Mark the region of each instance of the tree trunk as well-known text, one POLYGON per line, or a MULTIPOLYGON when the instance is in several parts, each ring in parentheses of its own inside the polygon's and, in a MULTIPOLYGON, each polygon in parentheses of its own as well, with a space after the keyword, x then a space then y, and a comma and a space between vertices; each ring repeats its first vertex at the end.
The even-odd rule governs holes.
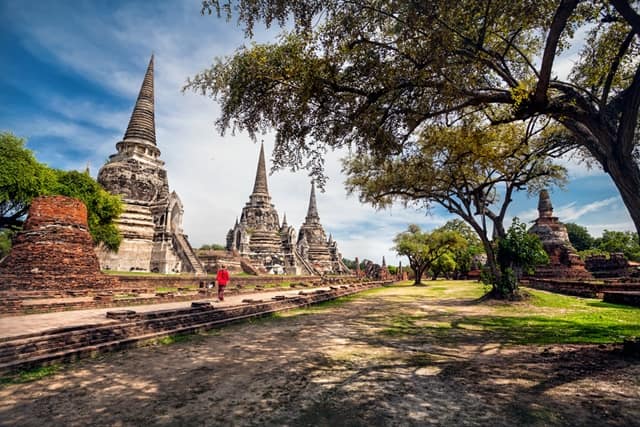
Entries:
POLYGON ((422 284, 421 281, 423 273, 425 269, 426 268, 422 266, 418 266, 414 268, 415 279, 414 282, 414 286, 418 286, 422 284))
POLYGON ((608 158, 606 167, 608 172, 619 191, 623 201, 634 223, 637 232, 640 236, 640 169, 632 156, 625 156, 621 154, 608 158))

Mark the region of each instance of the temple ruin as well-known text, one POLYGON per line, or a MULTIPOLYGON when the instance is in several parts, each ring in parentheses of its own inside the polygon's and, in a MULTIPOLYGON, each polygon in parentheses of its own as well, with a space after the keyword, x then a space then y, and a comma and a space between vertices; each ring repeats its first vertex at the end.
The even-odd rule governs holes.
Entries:
POLYGON ((297 237, 294 227, 289 226, 285 216, 280 224, 278 215, 268 190, 264 146, 261 146, 253 191, 243 209, 240 217, 227 234, 226 249, 249 259, 264 272, 279 274, 341 274, 350 271, 343 263, 335 241, 327 239, 318 216, 313 184, 307 216, 297 237))
POLYGON ((101 268, 118 271, 137 271, 169 273, 192 272, 203 275, 204 270, 196 256, 182 228, 183 205, 175 191, 170 192, 167 175, 156 141, 154 103, 154 59, 152 55, 123 140, 116 144, 117 153, 110 156, 107 162, 98 173, 98 182, 109 192, 121 196, 124 202, 124 213, 115 221, 123 237, 119 252, 113 253, 100 246, 97 252, 101 268))
POLYGON ((42 196, 34 199, 30 207, 24 227, 16 236, 10 254, 0 262, 0 290, 59 289, 85 287, 98 287, 112 285, 114 280, 101 274, 97 257, 94 251, 92 238, 88 230, 87 208, 80 200, 64 196, 42 196))
POLYGON ((564 224, 559 222, 558 218, 553 216, 553 209, 549 195, 547 190, 542 190, 539 195, 538 211, 540 215, 528 232, 538 236, 545 250, 549 256, 549 265, 537 266, 535 270, 535 276, 543 278, 556 278, 587 279, 592 278, 591 274, 586 270, 584 262, 580 258, 570 242, 567 230, 564 224))
POLYGON ((315 187, 312 181, 309 204, 307 214, 299 232, 297 246, 299 254, 318 272, 323 273, 346 273, 350 271, 343 262, 342 257, 337 248, 337 244, 331 236, 327 239, 325 232, 320 222, 315 193, 315 187))

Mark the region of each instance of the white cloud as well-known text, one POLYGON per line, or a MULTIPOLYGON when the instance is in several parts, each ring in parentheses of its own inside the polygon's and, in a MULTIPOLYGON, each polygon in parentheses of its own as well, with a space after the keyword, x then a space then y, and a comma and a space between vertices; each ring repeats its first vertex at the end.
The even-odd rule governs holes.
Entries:
POLYGON ((592 202, 578 207, 575 202, 559 207, 554 213, 565 222, 570 222, 574 221, 590 212, 595 212, 612 205, 616 203, 619 199, 618 196, 592 202))

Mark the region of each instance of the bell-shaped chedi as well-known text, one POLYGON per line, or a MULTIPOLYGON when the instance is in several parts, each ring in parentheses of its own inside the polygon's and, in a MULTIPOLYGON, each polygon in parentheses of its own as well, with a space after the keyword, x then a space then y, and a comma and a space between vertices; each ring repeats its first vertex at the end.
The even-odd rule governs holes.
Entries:
POLYGON ((126 131, 122 140, 116 144, 117 153, 110 156, 109 161, 99 170, 98 181, 111 193, 121 195, 125 202, 129 201, 135 203, 153 203, 169 198, 169 188, 166 170, 164 168, 164 163, 160 158, 161 153, 156 144, 154 108, 154 59, 152 55, 126 131))
POLYGON ((280 224, 279 217, 268 190, 264 145, 261 145, 253 190, 249 197, 249 201, 244 206, 239 220, 227 234, 227 251, 236 252, 241 256, 249 258, 264 272, 277 273, 300 273, 309 274, 310 272, 302 271, 300 266, 296 264, 294 255, 291 251, 292 244, 288 244, 287 238, 289 231, 286 223, 280 224))
POLYGON ((197 274, 205 274, 204 270, 182 230, 183 205, 176 192, 170 192, 167 174, 156 143, 154 103, 154 59, 152 55, 123 139, 116 144, 117 153, 110 156, 108 161, 99 171, 97 180, 108 192, 121 196, 124 202, 124 211, 116 222, 123 239, 119 250, 116 254, 99 247, 98 254, 102 268, 119 271, 148 271, 168 273, 193 272, 197 274))
POLYGON ((33 199, 23 230, 19 232, 14 240, 11 252, 0 264, 0 289, 61 289, 75 287, 94 287, 110 283, 111 279, 101 274, 97 257, 94 251, 92 238, 88 230, 87 209, 80 200, 64 196, 46 196, 33 199))
POLYGON ((559 222, 558 218, 553 216, 553 207, 547 190, 540 191, 538 207, 539 217, 535 221, 529 232, 538 236, 550 260, 548 265, 536 267, 535 273, 535 277, 556 278, 587 279, 592 278, 591 274, 586 270, 585 265, 576 252, 569 239, 568 231, 563 223, 559 222))
POLYGON ((307 262, 320 274, 331 273, 336 274, 349 272, 349 270, 343 262, 336 243, 331 236, 327 239, 324 229, 320 221, 317 205, 314 182, 312 182, 308 208, 304 223, 301 225, 298 240, 298 251, 307 262))

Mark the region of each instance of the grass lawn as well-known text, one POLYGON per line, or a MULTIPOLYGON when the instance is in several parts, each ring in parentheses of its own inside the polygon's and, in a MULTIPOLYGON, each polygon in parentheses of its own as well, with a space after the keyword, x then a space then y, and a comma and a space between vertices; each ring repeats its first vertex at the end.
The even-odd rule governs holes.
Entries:
POLYGON ((621 342, 624 337, 640 336, 640 308, 611 304, 595 299, 573 297, 525 288, 530 297, 526 301, 508 302, 481 299, 486 291, 483 285, 470 281, 437 281, 426 282, 426 286, 416 287, 407 282, 371 290, 355 295, 304 309, 300 309, 277 315, 285 317, 327 312, 340 305, 362 299, 381 298, 388 302, 398 302, 397 309, 387 313, 372 314, 368 320, 373 322, 373 328, 377 334, 389 337, 422 337, 426 340, 434 339, 441 342, 453 343, 475 338, 485 341, 518 344, 607 343, 621 342))

